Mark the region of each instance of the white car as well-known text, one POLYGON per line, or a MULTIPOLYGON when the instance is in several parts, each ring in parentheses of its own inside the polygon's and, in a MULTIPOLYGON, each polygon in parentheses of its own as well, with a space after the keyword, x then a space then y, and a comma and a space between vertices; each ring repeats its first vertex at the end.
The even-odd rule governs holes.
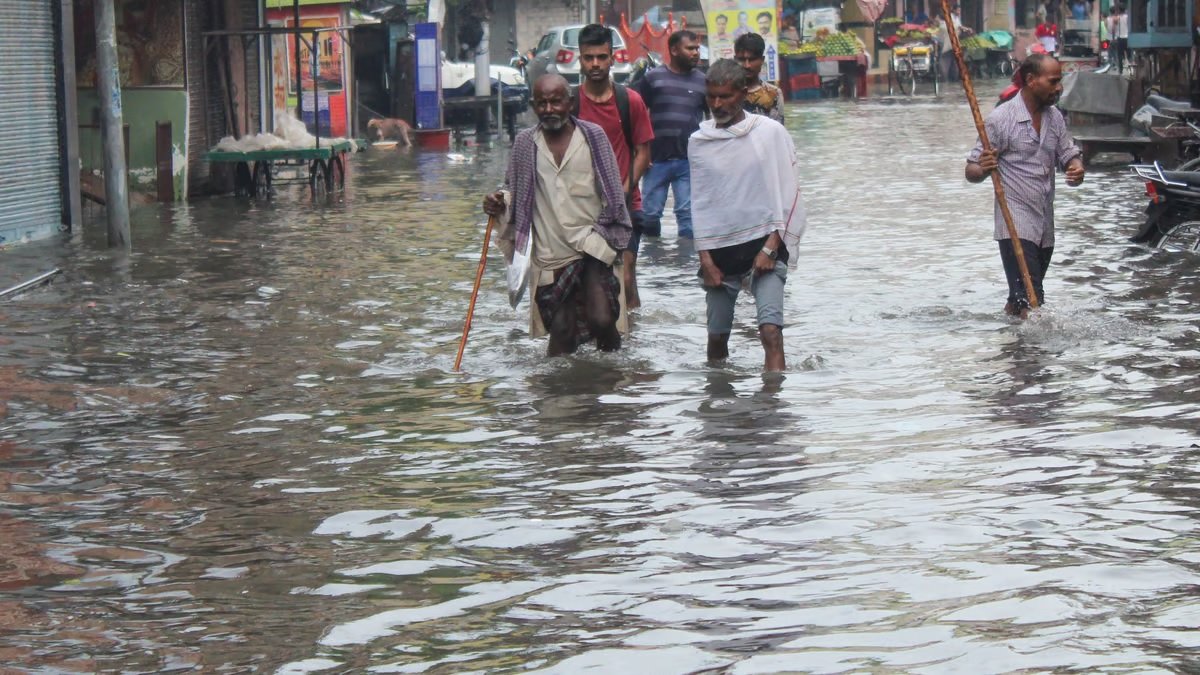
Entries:
MULTIPOLYGON (((475 66, 474 62, 461 62, 443 61, 441 70, 442 86, 444 90, 457 89, 465 84, 474 80, 475 66)), ((490 64, 489 69, 489 74, 492 79, 498 79, 505 85, 511 87, 522 87, 527 85, 519 70, 508 66, 490 64)))
MULTIPOLYGON (((552 73, 562 75, 572 87, 579 85, 581 81, 578 36, 584 24, 552 27, 539 41, 534 57, 527 67, 527 72, 530 81, 534 81, 543 74, 552 73)), ((614 62, 609 74, 615 82, 625 83, 634 69, 623 38, 619 32, 614 29, 610 29, 613 35, 614 62)))

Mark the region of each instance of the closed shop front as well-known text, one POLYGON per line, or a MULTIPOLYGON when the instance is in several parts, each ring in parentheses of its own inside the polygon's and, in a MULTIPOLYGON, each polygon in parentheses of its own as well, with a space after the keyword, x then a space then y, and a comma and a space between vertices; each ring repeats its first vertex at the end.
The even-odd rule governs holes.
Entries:
POLYGON ((59 230, 62 220, 61 152, 59 138, 59 113, 56 64, 58 54, 55 6, 47 0, 0 0, 0 163, 0 247, 24 240, 46 237, 59 230))

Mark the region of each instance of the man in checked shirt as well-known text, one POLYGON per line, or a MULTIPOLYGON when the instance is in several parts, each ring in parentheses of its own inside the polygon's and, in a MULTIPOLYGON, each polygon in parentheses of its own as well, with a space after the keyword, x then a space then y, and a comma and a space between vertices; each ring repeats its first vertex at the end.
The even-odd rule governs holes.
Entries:
MULTIPOLYGON (((979 141, 968 157, 964 176, 972 183, 981 183, 994 171, 999 171, 1039 305, 1044 303, 1043 283, 1055 242, 1053 206, 1056 168, 1064 171, 1068 186, 1078 186, 1084 180, 1085 172, 1080 151, 1068 131, 1062 113, 1054 106, 1062 92, 1062 73, 1060 63, 1050 55, 1034 53, 1018 69, 1020 92, 988 113, 985 126, 993 150, 984 152, 979 141)), ((1005 313, 1023 318, 1027 316, 1029 303, 1012 242, 1000 209, 997 203, 994 209, 994 237, 998 242, 1009 291, 1005 313)))

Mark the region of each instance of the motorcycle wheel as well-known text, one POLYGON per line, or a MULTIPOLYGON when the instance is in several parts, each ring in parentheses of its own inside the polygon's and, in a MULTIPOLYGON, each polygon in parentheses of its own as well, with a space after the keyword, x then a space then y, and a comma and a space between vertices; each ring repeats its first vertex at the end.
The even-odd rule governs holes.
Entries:
POLYGON ((1184 221, 1167 228, 1157 228, 1148 242, 1150 246, 1178 252, 1193 252, 1200 251, 1200 221, 1184 221))

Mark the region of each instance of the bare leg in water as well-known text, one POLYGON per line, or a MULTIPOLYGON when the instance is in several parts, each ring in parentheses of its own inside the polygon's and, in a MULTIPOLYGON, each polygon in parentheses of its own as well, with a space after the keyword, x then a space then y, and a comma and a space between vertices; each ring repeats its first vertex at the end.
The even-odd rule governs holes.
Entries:
POLYGON ((616 325, 618 316, 614 313, 602 282, 606 277, 613 277, 613 268, 590 256, 585 256, 582 290, 585 294, 586 321, 591 334, 596 340, 597 347, 602 351, 617 351, 621 345, 621 337, 616 325))
POLYGON ((708 334, 707 357, 710 362, 721 362, 727 360, 729 353, 728 344, 730 336, 729 332, 721 334, 708 334))
POLYGON ((765 353, 764 369, 768 372, 777 372, 785 370, 785 360, 783 346, 782 327, 772 324, 764 324, 759 326, 759 337, 765 353))
MULTIPOLYGON (((621 336, 616 327, 617 316, 613 313, 602 283, 605 275, 613 275, 613 269, 599 260, 585 255, 581 286, 575 292, 585 294, 585 321, 600 351, 617 351, 621 345, 621 336)), ((575 333, 577 321, 577 305, 574 298, 568 298, 556 312, 548 329, 550 336, 547 355, 552 357, 576 352, 575 333)))
POLYGON ((631 250, 622 252, 624 281, 626 305, 627 310, 631 310, 639 308, 641 304, 637 285, 636 274, 636 256, 631 250))

